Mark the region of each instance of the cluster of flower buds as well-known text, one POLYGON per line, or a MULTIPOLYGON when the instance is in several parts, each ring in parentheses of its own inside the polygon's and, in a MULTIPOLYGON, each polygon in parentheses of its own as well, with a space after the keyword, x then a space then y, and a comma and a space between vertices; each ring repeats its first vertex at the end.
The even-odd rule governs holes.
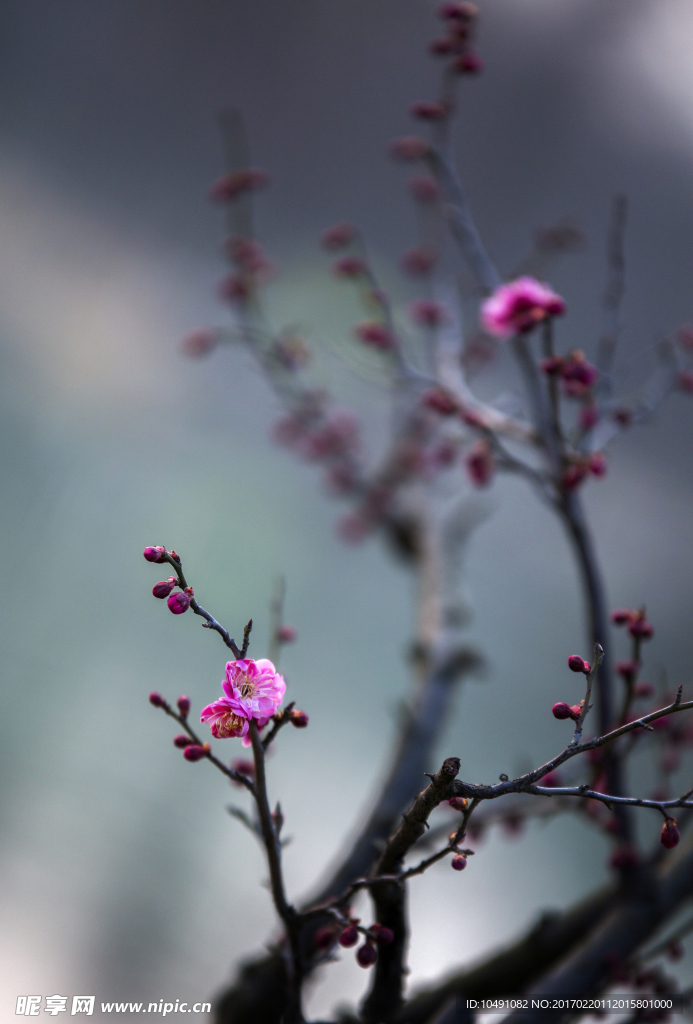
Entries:
POLYGON ((522 334, 530 332, 540 323, 565 313, 566 307, 564 300, 546 285, 529 276, 524 276, 500 286, 482 304, 480 314, 482 327, 491 335, 500 338, 509 338, 516 334, 522 334))
POLYGON ((564 471, 561 478, 561 486, 565 491, 575 490, 590 474, 598 478, 606 475, 607 469, 606 458, 602 452, 596 452, 587 457, 574 459, 564 471))
POLYGON ((238 305, 244 304, 254 296, 259 286, 265 283, 271 275, 273 267, 259 242, 251 237, 231 237, 225 244, 226 254, 234 269, 222 279, 219 285, 219 294, 222 299, 238 305))
POLYGON ((576 722, 579 718, 582 711, 582 705, 575 705, 571 706, 564 702, 556 702, 552 708, 552 713, 555 718, 559 720, 564 720, 569 718, 576 722))
POLYGON ((316 930, 313 940, 316 948, 320 950, 328 950, 338 943, 344 948, 352 948, 358 943, 360 934, 364 936, 365 941, 356 952, 356 959, 358 964, 365 968, 372 966, 377 960, 377 944, 388 945, 394 941, 394 931, 376 922, 368 928, 361 927, 359 918, 347 917, 348 923, 340 929, 337 925, 325 925, 316 930))
POLYGON ((215 181, 210 190, 210 198, 213 202, 222 203, 229 203, 246 193, 255 191, 269 183, 269 177, 265 171, 255 168, 247 168, 234 172, 225 174, 215 181))
POLYGON ((471 47, 471 43, 479 11, 475 4, 462 0, 455 2, 445 2, 438 8, 438 13, 445 26, 445 34, 430 43, 429 50, 432 55, 450 59, 449 70, 461 74, 478 74, 484 68, 481 59, 471 47))
MULTIPOLYGON (((180 585, 178 578, 174 576, 170 576, 165 580, 157 582, 152 589, 153 596, 162 600, 167 598, 167 604, 170 611, 174 614, 178 615, 187 611, 190 606, 194 593, 193 588, 187 587, 176 590, 180 585)), ((162 563, 168 560, 166 556, 168 555, 175 561, 179 561, 175 551, 169 552, 162 546, 153 546, 144 548, 143 555, 146 560, 157 563, 162 563)))
MULTIPOLYGON (((207 757, 211 750, 209 743, 200 744, 186 733, 180 733, 173 737, 173 746, 183 751, 184 758, 192 763, 207 757)), ((177 705, 180 721, 184 723, 188 717, 191 705, 190 699, 182 694, 177 701, 177 705)), ((174 714, 166 701, 159 692, 153 691, 148 698, 151 705, 155 707, 164 709, 169 713, 174 714)))
MULTIPOLYGON (((581 350, 573 350, 567 357, 554 356, 541 360, 540 367, 549 376, 556 376, 562 379, 564 392, 569 398, 586 399, 598 379, 598 370, 593 364, 589 363, 581 350)), ((598 415, 592 404, 586 406, 591 410, 587 420, 598 415)))
POLYGON ((654 634, 653 627, 646 617, 646 612, 644 607, 637 610, 629 609, 617 609, 612 612, 610 617, 613 624, 617 626, 627 626, 630 634, 634 639, 642 641, 651 639, 654 634))

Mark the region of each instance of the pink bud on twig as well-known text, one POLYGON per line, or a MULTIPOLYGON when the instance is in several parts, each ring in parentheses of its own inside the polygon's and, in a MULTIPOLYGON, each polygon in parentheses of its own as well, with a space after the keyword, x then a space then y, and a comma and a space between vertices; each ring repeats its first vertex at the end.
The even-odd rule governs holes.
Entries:
POLYGON ((414 161, 419 160, 426 156, 430 151, 430 147, 428 143, 419 137, 413 136, 406 136, 393 140, 390 144, 390 155, 396 159, 407 161, 414 161))
POLYGON ((357 926, 354 924, 345 927, 339 936, 339 941, 340 945, 346 948, 349 948, 353 946, 358 942, 359 934, 357 926))
POLYGON ((465 869, 467 865, 467 858, 460 854, 459 854, 452 858, 451 865, 453 869, 457 871, 461 871, 465 869))
POLYGON ((374 944, 370 941, 368 941, 358 949, 356 956, 357 961, 360 966, 367 968, 373 965, 377 959, 377 951, 374 944))
POLYGON ((144 549, 143 554, 145 559, 151 562, 161 563, 165 561, 165 557, 166 551, 165 547, 159 546, 151 546, 144 549))
POLYGON ((203 745, 192 743, 184 749, 183 754, 184 758, 190 762, 194 762, 198 761, 206 756, 207 751, 203 745))
POLYGON ((189 746, 194 744, 194 742, 190 737, 185 734, 178 734, 174 737, 173 742, 174 746, 181 749, 184 749, 189 746))
POLYGON ((152 593, 156 598, 163 599, 167 597, 178 583, 177 579, 171 577, 167 580, 156 583, 152 589, 152 593))
POLYGON ((184 695, 180 695, 177 701, 177 705, 180 714, 183 719, 187 718, 190 711, 191 703, 189 698, 184 695))
POLYGON ((590 663, 585 661, 584 659, 577 655, 571 655, 568 659, 568 667, 575 673, 581 672, 588 675, 591 669, 590 663))
POLYGON ((552 713, 555 718, 559 720, 571 719, 577 721, 580 715, 582 709, 579 705, 571 706, 564 702, 558 702, 552 706, 552 713))
POLYGON ((660 835, 660 840, 663 846, 667 849, 671 849, 678 845, 680 838, 680 834, 675 818, 667 818, 662 827, 660 835))
POLYGON ((297 633, 294 627, 287 625, 281 625, 277 631, 277 640, 281 643, 293 643, 297 637, 297 633))
POLYGON ((336 931, 334 927, 330 925, 325 925, 317 929, 313 937, 313 941, 316 948, 320 950, 327 950, 334 944, 336 937, 336 931))
POLYGON ((149 694, 149 702, 155 707, 165 707, 165 702, 162 696, 157 692, 155 691, 149 694))
POLYGON ((293 726, 297 728, 305 728, 309 722, 309 716, 304 712, 298 709, 293 709, 290 714, 290 721, 293 726))
POLYGON ((184 592, 178 592, 169 596, 167 603, 169 609, 172 613, 177 615, 186 612, 190 605, 190 597, 184 592))

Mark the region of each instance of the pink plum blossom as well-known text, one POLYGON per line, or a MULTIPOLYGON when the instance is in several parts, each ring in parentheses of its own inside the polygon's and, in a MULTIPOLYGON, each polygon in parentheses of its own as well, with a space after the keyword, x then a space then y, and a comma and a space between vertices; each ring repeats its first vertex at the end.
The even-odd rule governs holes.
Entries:
POLYGON ((482 303, 481 312, 481 321, 484 328, 488 333, 505 339, 517 333, 529 332, 539 322, 551 317, 563 314, 566 308, 563 299, 555 293, 546 285, 529 276, 524 276, 497 288, 491 296, 482 303))
POLYGON ((201 714, 201 722, 208 722, 213 735, 219 739, 234 736, 247 737, 250 719, 256 719, 261 730, 280 706, 286 687, 283 678, 268 659, 240 659, 226 664, 226 679, 222 681, 223 697, 204 708, 201 714))

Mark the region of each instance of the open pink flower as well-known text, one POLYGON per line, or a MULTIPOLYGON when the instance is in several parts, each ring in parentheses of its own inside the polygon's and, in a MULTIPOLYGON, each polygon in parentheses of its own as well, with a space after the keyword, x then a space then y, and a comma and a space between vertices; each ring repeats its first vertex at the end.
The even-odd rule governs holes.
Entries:
POLYGON ((481 305, 481 322, 487 333, 503 338, 528 331, 547 318, 563 314, 566 308, 563 299, 555 293, 546 285, 529 276, 524 276, 501 286, 481 305))
POLYGON ((283 678, 268 659, 240 659, 226 664, 226 679, 222 681, 223 697, 204 708, 201 714, 201 721, 209 723, 212 734, 218 738, 248 735, 249 719, 256 719, 261 730, 280 706, 286 687, 283 678))

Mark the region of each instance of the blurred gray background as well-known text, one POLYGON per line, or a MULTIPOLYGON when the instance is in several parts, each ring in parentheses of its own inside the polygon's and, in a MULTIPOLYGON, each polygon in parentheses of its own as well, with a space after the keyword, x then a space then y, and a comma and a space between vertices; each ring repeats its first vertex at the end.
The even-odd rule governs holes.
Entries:
MULTIPOLYGON (((332 279, 315 239, 330 223, 349 218, 366 229, 375 262, 399 304, 412 294, 395 269, 401 250, 417 240, 404 172, 384 155, 388 139, 412 130, 407 106, 432 95, 438 70, 425 51, 437 24, 428 0, 60 0, 8 0, 0 11, 0 308, 4 611, 0 882, 3 1018, 13 1014, 17 994, 92 993, 100 999, 206 999, 225 983, 239 957, 262 946, 273 926, 263 863, 252 839, 223 808, 240 797, 208 764, 189 765, 171 745, 172 725, 146 703, 149 690, 190 694, 195 709, 217 696, 226 650, 189 615, 177 619, 149 595, 159 570, 141 559, 143 545, 163 543, 181 552, 198 597, 234 632, 254 616, 253 655, 266 653, 269 596, 277 573, 288 577, 287 617, 300 636, 283 661, 292 697, 312 715, 309 730, 284 734, 271 766, 273 796, 281 798, 291 836, 285 866, 292 896, 309 889, 364 809, 393 734, 395 707, 408 682, 403 656, 412 621, 411 582, 373 540, 354 550, 334 539, 338 506, 324 494, 315 472, 268 442, 277 404, 246 354, 229 348, 197 364, 179 356, 179 339, 194 326, 225 321, 214 294, 223 224, 205 193, 223 165, 215 114, 230 103, 245 111, 255 164, 270 170, 274 183, 259 201, 258 234, 282 269, 267 298, 275 324, 296 323, 319 352, 315 375, 363 415, 376 454, 388 409, 383 388, 349 373, 336 353, 361 311, 332 279)), ((479 39, 487 73, 464 86, 457 151, 480 226, 502 270, 524 255, 535 228, 570 214, 587 234, 588 246, 550 275, 570 306, 558 343, 592 352, 599 332, 606 222, 612 193, 630 196, 622 380, 634 387, 649 370, 653 342, 693 318, 693 7, 685 0, 485 0, 479 39)), ((468 636, 489 658, 487 678, 465 685, 439 754, 461 756, 463 778, 489 781, 550 755, 566 738, 548 711, 554 700, 580 698, 564 667, 567 653, 587 653, 576 573, 562 532, 521 483, 502 480, 492 490, 493 515, 478 531, 469 552, 466 582, 475 613, 468 636)), ((647 651, 646 676, 689 684, 691 544, 691 398, 675 394, 651 425, 628 434, 611 454, 608 477, 585 488, 613 605, 646 603, 657 634, 647 651)), ((427 978, 512 936, 544 906, 563 906, 604 877, 605 843, 573 819, 533 828, 513 843, 493 833, 462 877, 437 867, 412 886, 412 979, 427 978)), ((358 996, 367 979, 348 954, 325 972, 309 1003, 313 1015, 358 996)))

